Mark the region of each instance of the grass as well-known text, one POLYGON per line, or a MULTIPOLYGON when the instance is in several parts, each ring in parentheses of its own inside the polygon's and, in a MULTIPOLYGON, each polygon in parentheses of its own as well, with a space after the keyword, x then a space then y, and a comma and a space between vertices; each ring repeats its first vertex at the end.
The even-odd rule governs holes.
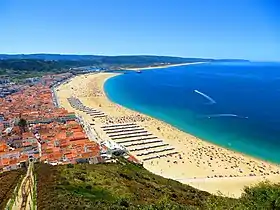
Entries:
POLYGON ((15 196, 16 195, 20 184, 26 170, 22 169, 18 169, 20 170, 14 170, 7 172, 1 173, 0 176, 0 209, 4 209, 6 206, 9 200, 10 200, 9 204, 11 205, 14 202, 15 196))
POLYGON ((172 180, 163 178, 153 174, 138 165, 133 164, 121 159, 120 163, 115 163, 91 165, 87 164, 51 166, 44 164, 38 164, 34 167, 37 178, 37 209, 101 209, 141 209, 152 210, 157 209, 161 210, 184 209, 201 209, 216 210, 237 209, 243 210, 260 209, 280 209, 280 186, 267 183, 263 183, 253 188, 246 188, 243 195, 240 199, 234 199, 211 195, 208 193, 180 183, 172 180))
POLYGON ((176 205, 189 206, 195 209, 202 208, 203 202, 210 194, 206 192, 199 191, 189 186, 181 184, 175 181, 163 178, 153 174, 139 166, 126 162, 115 164, 115 163, 91 165, 87 164, 56 166, 55 167, 43 164, 39 164, 35 166, 35 171, 37 175, 37 192, 38 190, 37 205, 38 209, 98 209, 107 209, 113 208, 143 209, 158 203, 159 205, 167 201, 176 205))
POLYGON ((33 210, 36 210, 37 208, 37 177, 35 173, 33 173, 34 179, 33 193, 32 198, 33 205, 32 206, 33 210))

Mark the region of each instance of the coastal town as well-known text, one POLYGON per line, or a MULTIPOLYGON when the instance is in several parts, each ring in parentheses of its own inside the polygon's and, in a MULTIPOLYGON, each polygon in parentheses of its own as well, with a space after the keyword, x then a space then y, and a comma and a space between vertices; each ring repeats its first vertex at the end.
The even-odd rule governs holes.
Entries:
MULTIPOLYGON (((116 125, 111 123, 111 115, 86 107, 76 98, 71 95, 67 98, 67 102, 71 106, 70 111, 60 104, 58 87, 68 83, 74 78, 79 75, 95 74, 106 70, 97 66, 88 68, 71 68, 68 73, 54 74, 47 74, 41 77, 24 78, 19 82, 15 82, 10 75, 0 75, 0 171, 7 171, 25 166, 30 160, 43 162, 53 165, 83 162, 94 162, 94 163, 110 161, 112 154, 121 154, 128 159, 138 163, 141 163, 141 158, 137 159, 129 153, 128 147, 131 151, 139 151, 138 157, 142 156, 146 160, 154 159, 168 155, 177 154, 173 147, 168 147, 168 145, 142 128, 135 124, 139 119, 132 117, 130 123, 116 125), (95 127, 93 123, 87 123, 93 121, 102 121, 104 126, 95 127), (146 150, 158 148, 159 151, 148 151, 146 150), (110 124, 106 128, 105 124, 110 124), (86 119, 83 118, 86 113, 86 119), (149 148, 148 144, 152 144, 149 148)), ((102 91, 95 89, 95 95, 102 94, 102 91)), ((109 67, 108 72, 113 71, 109 67)))
POLYGON ((101 162, 110 157, 106 152, 106 148, 93 139, 96 136, 93 134, 89 137, 83 128, 83 124, 74 112, 70 112, 63 108, 59 108, 53 88, 57 85, 66 81, 74 75, 71 74, 61 74, 57 75, 52 75, 44 76, 32 84, 27 84, 20 86, 19 90, 14 92, 0 99, 0 129, 1 133, 0 146, 0 171, 6 171, 26 166, 31 159, 33 162, 39 161, 53 165, 85 162, 96 163, 101 162))
MULTIPOLYGON (((69 83, 77 74, 68 73, 61 74, 50 74, 40 77, 24 79, 19 83, 13 82, 7 77, 1 77, 0 117, 0 174, 8 174, 4 172, 15 171, 22 169, 26 170, 23 180, 19 180, 19 185, 14 189, 19 191, 13 193, 17 202, 11 197, 7 205, 7 209, 26 209, 33 208, 35 204, 31 201, 34 191, 35 182, 34 171, 34 163, 40 162, 54 166, 84 163, 93 164, 101 163, 116 162, 115 157, 121 156, 134 163, 140 163, 125 147, 107 138, 100 137, 99 133, 80 115, 74 111, 70 111, 61 106, 57 95, 58 89, 61 85, 69 83)), ((74 109, 81 110, 94 118, 103 118, 108 116, 93 109, 83 106, 77 98, 72 96, 66 99, 74 109)), ((104 130, 113 131, 110 133, 117 133, 118 128, 114 126, 104 126, 104 130)), ((78 73, 78 74, 87 75, 87 70, 78 73)), ((94 73, 101 71, 94 69, 94 73)))

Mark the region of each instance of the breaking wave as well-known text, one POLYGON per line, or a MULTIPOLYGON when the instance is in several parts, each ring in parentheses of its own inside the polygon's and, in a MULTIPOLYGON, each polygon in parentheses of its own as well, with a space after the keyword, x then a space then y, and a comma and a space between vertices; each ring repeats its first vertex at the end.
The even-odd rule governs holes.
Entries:
POLYGON ((208 100, 210 104, 215 104, 216 102, 214 99, 204 93, 201 92, 197 90, 194 90, 194 92, 195 92, 202 96, 208 100))
POLYGON ((210 115, 203 115, 198 117, 201 118, 211 118, 226 117, 232 117, 241 118, 248 119, 248 117, 245 117, 234 114, 214 114, 210 115))

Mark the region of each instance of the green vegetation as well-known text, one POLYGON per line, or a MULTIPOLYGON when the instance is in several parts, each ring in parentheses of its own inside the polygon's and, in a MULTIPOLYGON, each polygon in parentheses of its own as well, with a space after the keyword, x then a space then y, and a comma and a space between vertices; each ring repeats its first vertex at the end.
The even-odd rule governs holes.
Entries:
POLYGON ((34 182, 33 191, 32 198, 33 206, 32 204, 33 210, 35 210, 37 209, 37 179, 36 174, 33 173, 34 182))
POLYGON ((25 119, 21 118, 17 124, 19 127, 21 131, 21 133, 25 132, 27 127, 27 121, 25 119))
POLYGON ((230 201, 226 199, 223 197, 210 197, 206 204, 207 209, 220 210, 228 209, 241 210, 280 210, 280 184, 271 184, 268 182, 263 182, 251 188, 248 188, 250 187, 245 188, 241 198, 239 199, 235 199, 230 201))
POLYGON ((71 72, 75 73, 83 69, 78 68, 80 67, 86 67, 93 66, 99 68, 111 69, 130 68, 134 68, 152 66, 156 66, 169 63, 175 64, 176 63, 192 62, 203 61, 210 61, 209 59, 187 58, 174 57, 162 56, 104 56, 82 55, 73 55, 39 54, 35 54, 33 55, 0 55, 0 76, 7 75, 11 77, 16 81, 27 78, 34 77, 39 77, 46 74, 51 74, 69 72, 71 67, 72 68, 71 72))
POLYGON ((86 61, 95 62, 95 64, 101 63, 110 64, 132 64, 155 63, 159 63, 166 62, 175 63, 190 62, 209 61, 213 61, 213 59, 193 58, 186 58, 170 56, 161 56, 141 55, 119 56, 106 56, 90 55, 56 54, 18 54, 12 55, 4 54, 0 54, 0 60, 3 59, 26 59, 24 60, 31 59, 39 60, 54 61, 86 61))
POLYGON ((82 66, 88 64, 90 64, 90 62, 77 61, 48 61, 44 60, 26 59, 9 59, 7 60, 0 60, 0 75, 7 75, 11 77, 16 80, 21 79, 33 77, 38 77, 42 76, 46 74, 51 74, 67 72, 69 71, 69 68, 82 66))
POLYGON ((38 189, 37 205, 38 209, 158 209, 175 209, 181 206, 181 209, 202 209, 204 201, 209 197, 209 193, 203 192, 195 189, 189 186, 183 185, 178 182, 160 177, 151 173, 140 166, 124 161, 122 163, 114 164, 100 164, 94 165, 84 164, 74 165, 52 166, 41 164, 35 165, 35 172, 37 175, 37 191, 38 189))
POLYGON ((37 205, 38 209, 129 209, 164 210, 181 209, 224 210, 228 209, 241 210, 261 210, 280 209, 280 185, 272 185, 268 183, 262 183, 255 187, 245 189, 244 193, 240 199, 233 199, 220 196, 209 195, 209 193, 195 189, 187 185, 155 175, 146 170, 141 166, 130 163, 122 159, 119 163, 90 165, 88 164, 53 166, 42 164, 37 164, 34 171, 37 175, 37 205))
POLYGON ((193 62, 207 62, 211 61, 214 62, 225 61, 229 62, 238 61, 247 61, 245 60, 220 60, 196 58, 188 58, 165 56, 152 56, 144 55, 122 56, 107 56, 85 55, 71 55, 49 54, 18 54, 14 55, 0 54, 0 76, 7 75, 11 77, 16 81, 26 78, 37 77, 47 74, 51 74, 69 72, 71 67, 72 68, 71 72, 74 73, 81 70, 79 67, 90 67, 103 68, 111 70, 126 68, 137 68, 153 66, 157 66, 165 64, 175 64, 193 62))
POLYGON ((15 170, 7 172, 0 173, 0 209, 4 209, 10 198, 11 200, 11 205, 14 201, 15 197, 17 193, 18 188, 22 180, 23 176, 26 171, 23 169, 18 169, 20 170, 15 170))

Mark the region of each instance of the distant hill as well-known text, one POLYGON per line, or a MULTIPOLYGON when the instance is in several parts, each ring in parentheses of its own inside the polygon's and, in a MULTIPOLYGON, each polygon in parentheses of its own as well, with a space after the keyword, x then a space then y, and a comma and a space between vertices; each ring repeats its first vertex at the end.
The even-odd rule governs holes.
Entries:
POLYGON ((43 54, 0 54, 0 59, 31 59, 52 60, 71 60, 75 61, 82 60, 88 60, 105 61, 116 62, 114 61, 124 62, 128 62, 128 60, 140 60, 144 61, 172 62, 170 63, 177 62, 192 62, 213 61, 247 61, 249 60, 241 59, 219 59, 197 58, 186 58, 182 57, 166 56, 144 55, 132 55, 126 56, 128 55, 118 56, 113 56, 91 55, 86 55, 64 54, 45 54, 41 53, 43 54))
POLYGON ((238 59, 219 59, 197 58, 189 58, 169 56, 142 55, 135 55, 113 56, 87 55, 55 54, 0 54, 0 60, 33 60, 56 61, 71 61, 74 67, 81 65, 98 65, 116 67, 139 67, 156 66, 166 64, 174 64, 194 62, 248 62, 248 60, 238 59))
POLYGON ((170 64, 177 64, 181 63, 192 62, 211 61, 211 59, 189 58, 185 58, 165 56, 106 56, 84 55, 71 55, 49 54, 30 54, 26 55, 24 54, 12 55, 0 54, 0 75, 8 75, 13 78, 20 79, 31 77, 41 76, 45 74, 56 73, 69 72, 71 68, 74 73, 83 70, 79 67, 93 67, 101 69, 114 70, 128 68, 137 68, 155 66, 170 64))
POLYGON ((71 68, 76 68, 76 67, 96 65, 96 61, 86 60, 58 60, 60 61, 54 60, 31 59, 0 59, 0 78, 2 74, 3 75, 7 75, 14 79, 19 80, 26 78, 34 77, 38 77, 47 74, 51 74, 69 72, 71 68))
POLYGON ((245 60, 223 59, 219 60, 198 58, 187 58, 167 56, 136 55, 126 56, 109 56, 87 55, 77 55, 55 54, 18 54, 12 55, 4 54, 0 54, 0 75, 8 75, 12 78, 19 79, 41 76, 46 74, 68 72, 71 70, 75 73, 83 69, 79 67, 91 67, 109 70, 115 70, 133 68, 139 68, 172 64, 199 62, 220 62, 247 61, 245 60))
POLYGON ((157 62, 166 62, 175 63, 190 62, 194 62, 211 61, 214 59, 192 58, 175 57, 171 56, 163 56, 141 55, 119 56, 107 56, 91 55, 87 55, 55 54, 0 54, 0 59, 30 59, 51 60, 70 60, 74 61, 83 60, 90 60, 99 62, 110 63, 130 63, 157 62))
POLYGON ((54 54, 0 54, 0 59, 30 59, 49 60, 70 60, 74 61, 81 60, 97 60, 104 56, 86 55, 80 55, 54 54))

